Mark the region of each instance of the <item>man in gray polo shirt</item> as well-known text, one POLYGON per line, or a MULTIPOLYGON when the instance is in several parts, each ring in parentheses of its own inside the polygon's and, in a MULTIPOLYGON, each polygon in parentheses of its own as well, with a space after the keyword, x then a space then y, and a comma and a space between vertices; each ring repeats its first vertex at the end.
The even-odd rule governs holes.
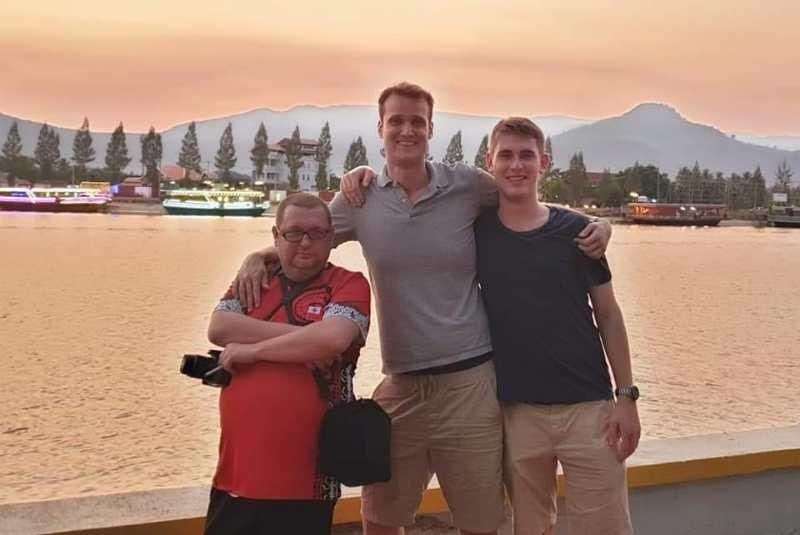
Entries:
MULTIPOLYGON (((504 518, 502 476, 502 419, 497 398, 487 318, 478 292, 473 224, 483 207, 497 205, 496 188, 489 175, 464 165, 449 166, 425 161, 432 131, 433 97, 419 86, 403 83, 385 89, 380 97, 378 130, 386 152, 386 168, 367 188, 364 207, 354 208, 340 195, 331 203, 336 243, 358 239, 368 264, 379 320, 384 379, 372 395, 392 417, 392 481, 364 487, 362 510, 366 535, 397 534, 413 522, 423 491, 435 473, 457 526, 463 534, 495 533, 504 518)), ((244 302, 255 304, 268 250, 249 256, 235 286, 244 302)), ((589 228, 584 246, 603 253, 611 231, 605 222, 589 228)))

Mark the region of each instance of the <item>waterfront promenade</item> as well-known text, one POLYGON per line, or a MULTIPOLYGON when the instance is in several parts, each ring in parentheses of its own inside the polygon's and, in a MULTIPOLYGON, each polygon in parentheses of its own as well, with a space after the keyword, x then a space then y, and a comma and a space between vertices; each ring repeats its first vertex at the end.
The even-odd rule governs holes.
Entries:
MULTIPOLYGON (((632 515, 637 533, 644 535, 800 535, 800 425, 788 427, 733 433, 644 441, 630 461, 628 471, 632 515)), ((193 487, 29 503, 0 505, 0 533, 23 535, 42 533, 61 533, 95 535, 200 535, 207 501, 208 487, 193 487)), ((448 526, 445 503, 440 491, 433 487, 427 492, 421 507, 422 518, 409 534, 427 535, 456 533, 448 526)), ((334 535, 360 534, 358 489, 348 489, 336 508, 334 535)), ((561 478, 559 485, 561 511, 555 535, 564 534, 563 482, 561 478)), ((501 534, 511 535, 508 521, 501 534)))

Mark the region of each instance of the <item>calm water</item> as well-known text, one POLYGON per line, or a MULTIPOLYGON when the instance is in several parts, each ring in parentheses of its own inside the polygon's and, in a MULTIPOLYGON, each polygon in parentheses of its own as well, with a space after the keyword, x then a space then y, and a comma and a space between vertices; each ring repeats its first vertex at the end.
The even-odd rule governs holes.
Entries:
MULTIPOLYGON (((0 213, 0 347, 4 361, 0 406, 0 503, 209 483, 215 466, 217 437, 217 392, 178 375, 177 366, 181 353, 206 351, 205 330, 211 309, 232 278, 244 254, 269 242, 272 220, 94 215, 0 213)), ((631 227, 617 226, 609 253, 617 293, 627 320, 637 380, 644 394, 639 406, 646 439, 786 425, 800 422, 800 231, 743 227, 710 229, 631 227)), ((367 396, 380 378, 377 328, 373 328, 357 374, 357 392, 367 396)), ((349 244, 333 252, 333 261, 348 268, 366 270, 358 244, 349 244)))

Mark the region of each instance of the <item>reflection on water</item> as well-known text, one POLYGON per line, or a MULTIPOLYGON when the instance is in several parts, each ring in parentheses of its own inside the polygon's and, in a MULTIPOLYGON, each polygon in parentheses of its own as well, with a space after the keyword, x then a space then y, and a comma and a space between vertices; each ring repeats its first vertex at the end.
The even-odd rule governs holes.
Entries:
MULTIPOLYGON (((0 215, 0 348, 5 359, 0 414, 0 503, 208 483, 215 468, 217 438, 217 391, 192 382, 176 372, 180 354, 205 351, 205 330, 211 309, 232 278, 244 254, 270 242, 271 219, 242 219, 4 213, 0 215)), ((800 283, 800 231, 788 229, 718 228, 714 229, 618 227, 609 254, 616 290, 628 323, 637 381, 644 393, 639 405, 646 439, 786 425, 800 421, 800 283)), ((357 374, 358 394, 368 396, 380 378, 377 328, 373 328, 357 374)), ((348 268, 366 270, 358 244, 348 244, 333 252, 333 261, 348 268)))

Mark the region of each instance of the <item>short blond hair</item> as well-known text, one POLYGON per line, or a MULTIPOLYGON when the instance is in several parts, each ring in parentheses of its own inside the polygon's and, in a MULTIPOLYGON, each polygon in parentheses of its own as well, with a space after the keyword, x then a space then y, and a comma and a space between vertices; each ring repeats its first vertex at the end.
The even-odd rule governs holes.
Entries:
POLYGON ((515 117, 511 116, 500 120, 493 129, 490 136, 489 149, 489 153, 492 154, 496 144, 497 137, 501 134, 510 134, 525 138, 535 139, 540 156, 544 154, 544 149, 545 141, 543 132, 534 122, 527 118, 523 117, 515 117))

